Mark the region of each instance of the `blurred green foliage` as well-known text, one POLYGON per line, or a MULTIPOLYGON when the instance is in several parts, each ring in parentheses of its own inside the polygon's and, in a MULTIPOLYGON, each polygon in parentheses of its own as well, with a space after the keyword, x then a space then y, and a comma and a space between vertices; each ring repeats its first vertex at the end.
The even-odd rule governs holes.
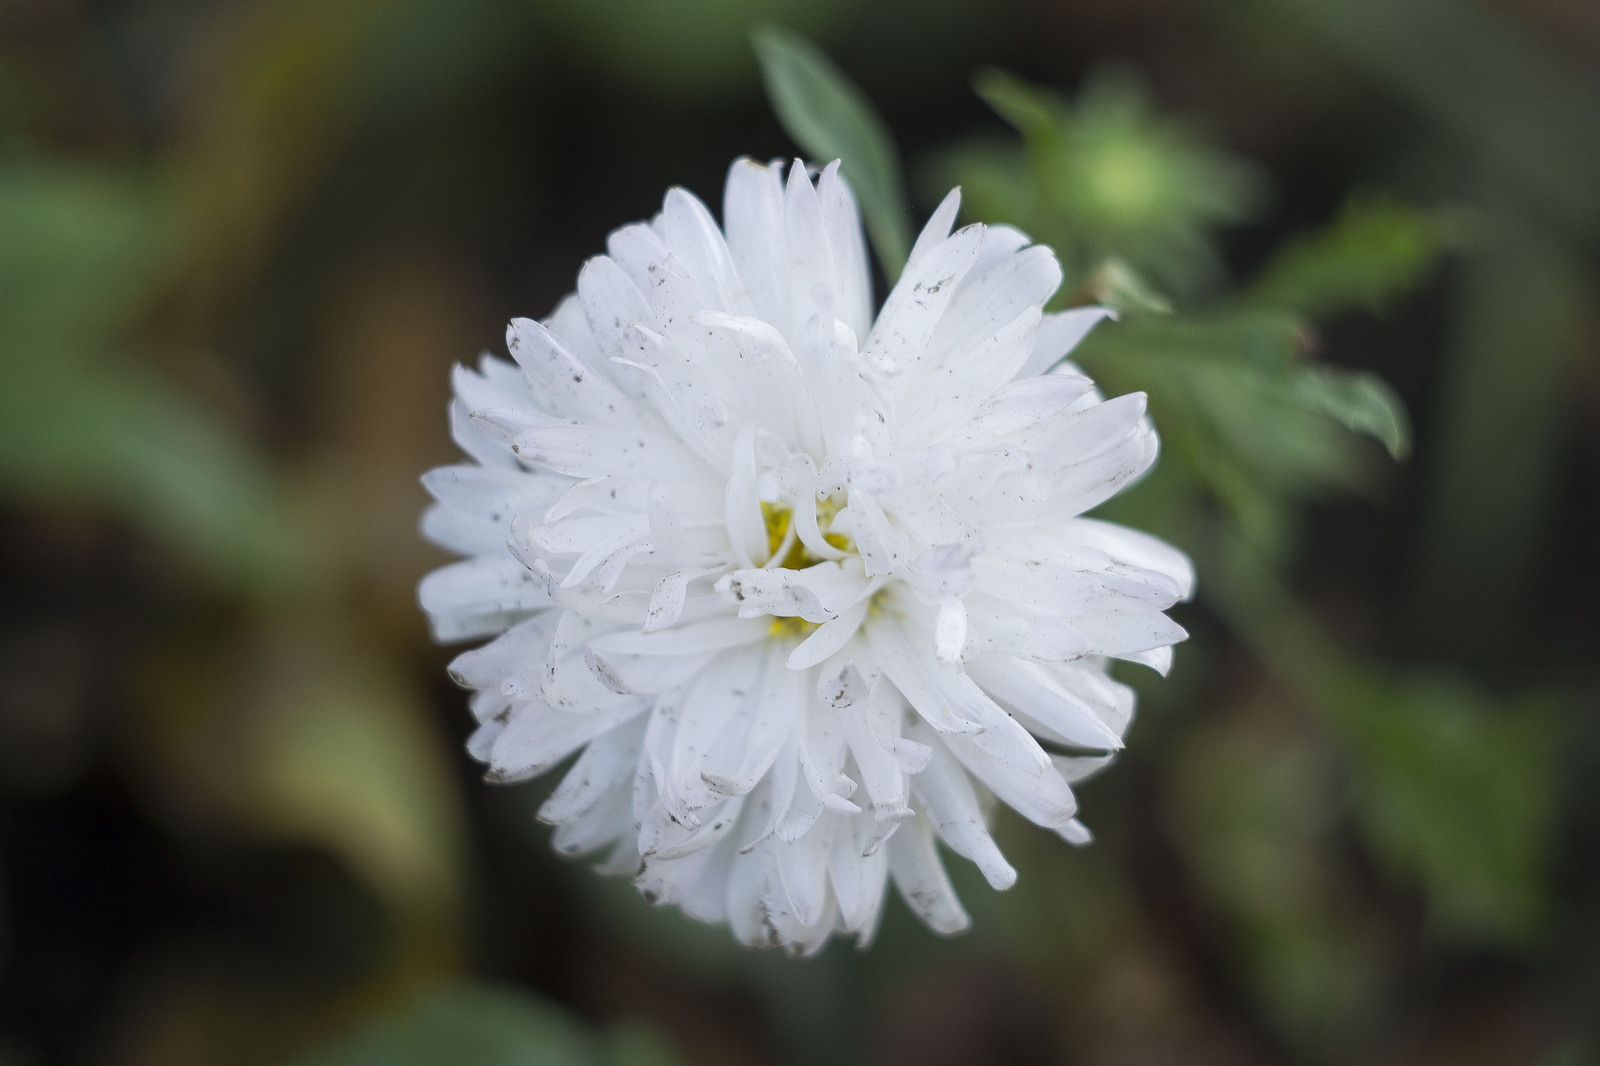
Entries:
MULTIPOLYGON (((974 81, 980 95, 1021 134, 1021 143, 972 143, 936 155, 928 165, 930 194, 952 181, 963 187, 965 211, 974 219, 1012 223, 1059 250, 1070 300, 1110 304, 1122 319, 1098 330, 1073 354, 1110 393, 1145 391, 1169 459, 1143 489, 1103 509, 1186 547, 1199 563, 1201 595, 1293 696, 1321 714, 1343 744, 1354 820, 1381 866, 1422 890, 1438 935, 1527 946, 1537 937, 1549 906, 1544 887, 1555 831, 1556 785, 1550 770, 1557 719, 1545 697, 1500 704, 1464 678, 1385 670, 1349 657, 1292 598, 1285 579, 1297 553, 1302 506, 1330 488, 1356 489, 1371 480, 1371 462, 1349 435, 1370 436, 1398 461, 1411 452, 1410 421, 1395 392, 1376 374, 1317 362, 1318 323, 1355 311, 1381 311, 1426 279, 1445 250, 1461 245, 1459 213, 1355 198, 1324 228, 1288 241, 1249 282, 1229 289, 1219 281, 1219 229, 1247 217, 1261 192, 1255 170, 1200 141, 1182 125, 1152 115, 1142 91, 1121 74, 1091 79, 1075 103, 992 69, 974 81), (1191 296, 1179 312, 1140 268, 1191 296)), ((1307 827, 1288 824, 1255 839, 1284 849, 1274 860, 1234 864, 1211 884, 1250 928, 1246 964, 1281 1023, 1304 1047, 1353 1047, 1352 1020, 1370 1015, 1380 992, 1373 940, 1339 934, 1340 916, 1285 876, 1307 827)), ((1259 762, 1200 789, 1280 787, 1252 809, 1288 817, 1306 781, 1259 762)), ((1248 833, 1248 809, 1217 818, 1201 851, 1248 833)), ((1202 867, 1214 869, 1228 860, 1201 856, 1202 867)))
POLYGON ((14 158, 0 161, 0 491, 32 500, 102 507, 179 547, 213 575, 255 596, 275 595, 312 578, 309 546, 271 469, 226 422, 127 357, 139 342, 127 330, 146 309, 173 251, 172 205, 169 190, 152 175, 14 158))
POLYGON ((599 1034, 576 1021, 567 1012, 542 999, 512 988, 465 984, 436 990, 419 1003, 372 1023, 334 1047, 297 1060, 296 1066, 429 1066, 446 1062, 460 1066, 673 1066, 681 1060, 646 1030, 622 1025, 599 1034))
MULTIPOLYGON (((1584 504, 1564 493, 1592 442, 1594 259, 1600 208, 1600 86, 1523 30, 1527 12, 1454 0, 1154 0, 1135 20, 1176 38, 1114 68, 1097 4, 959 13, 960 3, 855 7, 830 0, 467 0, 270 0, 214 5, 41 5, 70 26, 59 54, 25 13, 0 17, 0 496, 21 525, 89 515, 109 519, 147 594, 85 580, 96 612, 132 601, 135 622, 102 659, 30 662, 33 645, 0 628, 0 724, 10 745, 31 684, 110 706, 93 737, 109 770, 66 786, 71 804, 115 786, 201 883, 242 854, 259 856, 242 879, 271 897, 270 952, 227 933, 205 952, 140 912, 154 945, 119 972, 103 1015, 75 1006, 69 1028, 101 1034, 86 1060, 117 1063, 700 1062, 1586 1062, 1593 1045, 1594 900, 1584 896, 1585 707, 1596 689, 1590 628, 1543 616, 1576 572, 1545 573, 1554 532, 1584 504), (1181 544, 1197 558, 1201 598, 1172 678, 1149 685, 1127 764, 1083 793, 1099 845, 1075 852, 1013 820, 999 830, 1022 880, 1003 897, 952 870, 977 923, 971 938, 936 942, 896 908, 870 953, 837 946, 806 965, 736 950, 724 938, 544 856, 534 794, 463 791, 459 697, 434 693, 443 657, 425 648, 410 585, 435 558, 414 547, 415 472, 448 455, 440 418, 446 367, 493 339, 503 318, 547 307, 628 196, 718 168, 693 152, 786 150, 752 96, 758 73, 793 144, 817 161, 842 156, 887 277, 903 262, 911 215, 891 127, 919 146, 910 184, 930 201, 960 182, 971 218, 1012 224, 1057 248, 1067 274, 1060 305, 1102 302, 1120 311, 1076 355, 1109 392, 1146 391, 1166 452, 1150 479, 1105 512, 1181 544), (1278 216, 1281 151, 1263 166, 1236 149, 1279 109, 1312 140, 1359 128, 1338 150, 1298 149, 1321 181, 1317 211, 1278 216), (1013 17, 1016 61, 1072 94, 985 67, 972 83, 998 118, 972 137, 946 83, 1013 17), (1381 550, 1407 558, 1352 590, 1337 558, 1356 528, 1420 511, 1419 530, 1381 531, 1381 550), (340 876, 291 890, 259 873, 325 855, 340 876), (1188 65, 1264 100, 1174 92, 1188 65), (1364 353, 1342 333, 1377 316, 1404 339, 1364 353), (463 977, 488 970, 554 990, 563 1002, 463 977), (1443 343, 1415 326, 1420 291, 1443 322, 1443 343), (491 283, 461 279, 516 244, 491 283), (1390 379, 1419 399, 1420 440, 1390 379), (1511 1052, 1473 1026, 1511 1029, 1511 1052), (892 122, 843 71, 860 71, 892 122)), ((81 964, 66 946, 39 950, 11 834, 3 870, 18 924, 4 962, 45 956, 47 977, 81 964)), ((144 868, 94 841, 94 875, 136 895, 144 868)), ((13 628, 74 611, 71 589, 14 604, 13 628)), ((18 804, 14 824, 26 826, 47 797, 18 804)))
POLYGON ((980 71, 973 83, 981 98, 1022 135, 1022 141, 959 146, 940 170, 970 191, 969 211, 1009 221, 1057 250, 1068 278, 1080 279, 1109 257, 1120 257, 1167 288, 1186 293, 1215 279, 1222 270, 1211 239, 1215 228, 1247 218, 1262 198, 1264 180, 1253 165, 1212 147, 1185 124, 1159 115, 1141 84, 1126 72, 1105 68, 1093 75, 1073 101, 994 69, 980 71))
MULTIPOLYGON (((1123 504, 1149 527, 1193 552, 1201 566, 1201 594, 1299 697, 1324 712, 1346 741, 1355 780, 1354 797, 1360 824, 1386 866, 1419 882, 1442 931, 1522 942, 1536 931, 1544 873, 1554 830, 1554 788, 1548 765, 1551 715, 1498 706, 1465 683, 1397 682, 1342 655, 1307 616, 1294 617, 1281 573, 1293 560, 1300 505, 1328 486, 1359 487, 1367 476, 1362 453, 1334 429, 1371 436, 1399 460, 1411 451, 1409 419, 1393 390, 1376 374, 1330 366, 1314 360, 1318 322, 1355 310, 1379 311, 1423 280, 1455 236, 1448 213, 1352 200, 1325 229, 1289 241, 1249 283, 1176 315, 1152 311, 1149 298, 1122 303, 1122 323, 1095 332, 1075 357, 1113 392, 1145 391, 1171 458, 1159 485, 1161 505, 1123 504)), ((1083 232, 1094 212, 1073 204, 1092 199, 1066 144, 1091 142, 1103 121, 1094 82, 1076 109, 1002 74, 982 75, 978 89, 1022 134, 1036 188, 1054 190, 1054 198, 1036 194, 1016 223, 1046 233, 1083 232)), ((1137 229, 1131 242, 1176 240, 1213 254, 1218 224, 1237 218, 1241 168, 1218 155, 1191 151, 1192 162, 1161 167, 1184 192, 1120 223, 1137 229)), ((1175 135, 1129 108, 1121 136, 1156 144, 1175 135)), ((1079 268, 1079 292, 1117 307, 1120 293, 1079 268)), ((1005 220, 1001 204, 978 201, 974 215, 1005 220)))

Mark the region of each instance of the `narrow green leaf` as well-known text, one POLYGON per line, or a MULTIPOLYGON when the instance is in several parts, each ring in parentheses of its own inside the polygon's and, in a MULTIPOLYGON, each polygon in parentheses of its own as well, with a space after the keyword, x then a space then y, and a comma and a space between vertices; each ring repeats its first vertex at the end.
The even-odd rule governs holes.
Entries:
POLYGON ((972 81, 973 89, 998 115, 1028 138, 1051 137, 1063 117, 1071 112, 1066 100, 1055 92, 1032 85, 1006 71, 996 68, 983 68, 974 74, 972 81))
POLYGON ((1295 376, 1291 389, 1292 395, 1307 407, 1325 413, 1353 432, 1370 436, 1383 444, 1393 458, 1401 462, 1410 454, 1411 430, 1408 416, 1400 399, 1381 378, 1369 372, 1349 372, 1325 367, 1305 368, 1295 376))
POLYGON ((1312 317, 1351 308, 1377 311, 1421 282, 1451 240, 1450 228, 1438 213, 1388 202, 1368 203, 1353 201, 1344 209, 1337 220, 1323 230, 1293 240, 1273 258, 1245 294, 1245 300, 1255 305, 1295 311, 1312 317))
POLYGON ((769 99, 781 124, 796 144, 816 161, 842 160, 841 171, 848 178, 860 204, 866 229, 888 278, 897 278, 909 254, 910 235, 903 175, 897 150, 885 123, 859 88, 814 44, 801 35, 773 24, 757 28, 752 37, 769 99))
POLYGON ((303 589, 313 579, 311 546, 270 462, 230 426, 152 375, 129 365, 100 366, 49 351, 37 353, 37 364, 17 362, 0 374, 0 497, 36 503, 84 504, 130 522, 223 581, 247 593, 273 599, 303 589))

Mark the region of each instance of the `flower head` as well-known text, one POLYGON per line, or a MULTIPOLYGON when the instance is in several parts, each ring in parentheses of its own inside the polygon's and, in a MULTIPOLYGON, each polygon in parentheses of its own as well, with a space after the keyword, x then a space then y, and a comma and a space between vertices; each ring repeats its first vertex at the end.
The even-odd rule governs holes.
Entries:
POLYGON ((741 941, 812 952, 838 930, 872 938, 890 881, 924 922, 943 933, 966 927, 934 841, 974 862, 997 889, 1016 879, 986 828, 995 798, 1077 845, 1089 840, 1070 786, 1111 760, 1131 719, 1133 693, 1106 675, 1107 656, 1165 669, 1184 632, 1161 612, 1189 594, 1193 574, 1183 554, 1148 535, 1081 516, 1147 470, 1158 449, 1139 394, 1107 400, 1063 357, 1106 312, 1097 308, 1043 313, 1062 276, 1052 251, 1003 226, 951 229, 960 199, 953 192, 933 215, 875 320, 859 214, 835 163, 820 172, 738 160, 727 178, 723 230, 693 195, 673 188, 653 221, 619 228, 548 319, 513 321, 507 343, 516 365, 489 356, 454 375, 453 436, 473 462, 430 471, 426 535, 467 558, 429 574, 419 592, 439 640, 495 639, 452 662, 480 724, 468 746, 496 782, 523 781, 579 755, 541 811, 561 854, 600 854, 600 869, 632 875, 645 898, 730 927, 741 941))

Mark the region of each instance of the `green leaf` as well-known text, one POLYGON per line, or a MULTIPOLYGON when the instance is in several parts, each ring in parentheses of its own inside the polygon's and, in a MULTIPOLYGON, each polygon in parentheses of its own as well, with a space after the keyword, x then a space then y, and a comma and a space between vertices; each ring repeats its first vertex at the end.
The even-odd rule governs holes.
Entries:
POLYGON ((671 1066, 678 1061, 661 1040, 634 1023, 604 1038, 555 1004, 528 993, 505 987, 465 984, 436 991, 409 1011, 383 1018, 320 1053, 298 1059, 296 1066, 571 1066, 671 1066))
MULTIPOLYGON (((1074 100, 996 69, 980 70, 973 78, 974 91, 1021 134, 1026 164, 1019 183, 1023 196, 1005 197, 1025 210, 994 214, 998 202, 982 188, 974 189, 968 206, 987 221, 1014 224, 1058 252, 1072 293, 1105 258, 1119 256, 1179 296, 1194 296, 1224 278, 1213 231, 1249 216, 1260 199, 1266 183, 1256 167, 1213 146, 1184 122, 1161 114, 1139 79, 1124 71, 1109 67, 1092 73, 1074 100)), ((945 155, 943 168, 965 187, 968 166, 985 155, 969 150, 945 155)), ((1001 151, 990 145, 987 154, 998 159, 1001 151)))
POLYGON ((40 367, 14 365, 0 376, 0 495, 33 503, 86 505, 131 523, 217 578, 247 593, 273 599, 304 588, 313 579, 310 543, 268 463, 229 427, 148 373, 133 367, 74 366, 65 360, 40 367))
POLYGON ((308 610, 276 611, 277 622, 208 644, 210 636, 182 635, 161 644, 146 659, 142 684, 145 707, 136 724, 135 747, 168 799, 166 810, 184 825, 211 826, 234 837, 318 849, 338 861, 384 907, 396 960, 432 966, 457 957, 463 908, 466 822, 452 764, 422 696, 408 678, 362 647, 350 619, 308 610))
POLYGON ((1450 227, 1440 214, 1393 203, 1351 201, 1336 221, 1321 231, 1292 240, 1271 261, 1246 292, 1243 299, 1255 305, 1293 311, 1313 317, 1353 308, 1380 311, 1397 297, 1415 288, 1433 267, 1442 251, 1454 242, 1450 227))
POLYGON ((1245 542, 1216 528, 1210 552, 1202 554, 1202 570, 1214 576, 1201 592, 1272 673, 1336 727, 1351 757, 1355 814, 1366 841, 1389 872, 1422 888, 1435 929, 1462 939, 1524 945, 1535 939, 1548 912, 1547 866, 1555 838, 1558 777, 1554 767, 1560 738, 1548 701, 1536 698, 1499 702, 1471 683, 1447 676, 1373 668, 1345 654, 1245 542))
POLYGON ((1355 806, 1365 837, 1383 866, 1420 884, 1428 899, 1430 920, 1439 930, 1465 939, 1525 943, 1536 933, 1547 909, 1545 881, 1556 801, 1552 761, 1555 740, 1549 706, 1536 698, 1502 706, 1460 679, 1411 673, 1392 677, 1352 666, 1328 694, 1329 710, 1343 729, 1355 756, 1355 806))
POLYGON ((998 114, 1028 139, 1049 139, 1055 136, 1059 125, 1070 113, 1070 106, 1058 93, 1034 86, 1001 69, 985 68, 975 73, 972 80, 974 91, 998 114))
POLYGON ((0 495, 30 503, 84 505, 131 523, 220 579, 248 593, 277 598, 312 582, 309 542, 270 463, 237 430, 139 365, 126 347, 167 263, 174 222, 155 180, 142 173, 64 166, 23 160, 0 169, 0 495))
POLYGON ((783 128, 801 149, 820 162, 841 159, 841 172, 848 178, 861 206, 865 227, 890 281, 898 276, 909 254, 910 236, 903 175, 897 150, 885 123, 858 87, 814 44, 801 35, 777 26, 765 25, 751 35, 769 99, 783 128))
POLYGON ((1350 372, 1327 367, 1306 367, 1294 376, 1290 394, 1307 407, 1328 415, 1353 432, 1369 436, 1383 444, 1393 458, 1401 462, 1409 455, 1411 444, 1410 423, 1402 401, 1380 377, 1370 372, 1350 372))

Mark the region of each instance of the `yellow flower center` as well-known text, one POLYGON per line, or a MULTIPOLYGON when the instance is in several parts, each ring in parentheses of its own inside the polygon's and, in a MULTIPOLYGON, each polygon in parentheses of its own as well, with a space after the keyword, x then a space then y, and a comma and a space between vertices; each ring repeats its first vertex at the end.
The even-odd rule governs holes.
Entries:
MULTIPOLYGON (((797 536, 791 539, 792 509, 785 505, 762 501, 760 505, 768 538, 769 556, 785 552, 776 566, 788 569, 805 569, 824 561, 811 552, 797 536)), ((774 617, 769 630, 770 636, 803 638, 818 628, 818 624, 796 617, 774 617)), ((853 542, 846 535, 828 532, 823 534, 823 539, 838 550, 847 552, 853 550, 853 542)), ((830 498, 818 504, 819 525, 830 520, 842 508, 830 498)))

